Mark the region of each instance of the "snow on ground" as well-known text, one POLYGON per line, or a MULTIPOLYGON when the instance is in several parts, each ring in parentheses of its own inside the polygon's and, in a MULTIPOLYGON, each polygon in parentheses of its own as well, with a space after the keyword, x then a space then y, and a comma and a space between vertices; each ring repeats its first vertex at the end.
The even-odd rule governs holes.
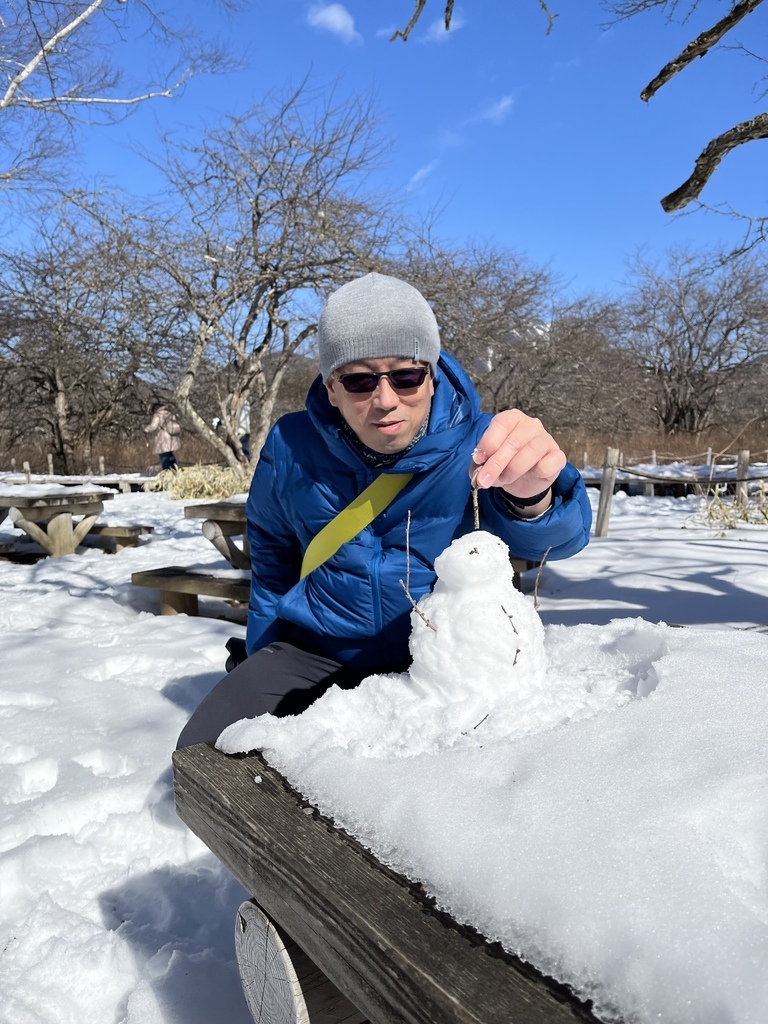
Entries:
MULTIPOLYGON (((492 644, 475 622, 476 658, 489 672, 462 704, 461 671, 451 678, 448 696, 427 672, 416 700, 403 677, 374 678, 352 693, 331 693, 298 719, 260 723, 271 759, 317 803, 397 868, 421 879, 444 907, 593 998, 607 1020, 615 1009, 631 1022, 763 1024, 768 1000, 768 829, 764 727, 768 710, 768 557, 768 529, 748 526, 722 533, 696 521, 696 500, 616 496, 609 534, 572 559, 545 565, 538 585, 547 660, 546 676, 510 676, 492 693, 492 644)), ((104 507, 103 522, 152 524, 156 533, 114 556, 95 550, 30 566, 0 562, 0 900, 0 1024, 247 1024, 250 1020, 237 978, 232 936, 236 908, 246 894, 174 814, 169 763, 176 737, 191 710, 222 674, 225 640, 245 629, 214 617, 225 606, 202 598, 208 617, 158 617, 155 592, 130 586, 130 572, 172 564, 228 568, 182 507, 162 494, 119 494, 104 507)), ((15 534, 8 519, 0 527, 0 541, 15 534)))

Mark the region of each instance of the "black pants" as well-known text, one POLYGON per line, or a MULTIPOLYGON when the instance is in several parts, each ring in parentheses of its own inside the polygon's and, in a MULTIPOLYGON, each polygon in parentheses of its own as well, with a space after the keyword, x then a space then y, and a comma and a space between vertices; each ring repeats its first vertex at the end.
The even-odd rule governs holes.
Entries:
MULTIPOLYGON (((226 726, 245 718, 252 718, 267 713, 280 717, 301 713, 331 686, 335 684, 343 688, 354 688, 369 674, 372 670, 353 670, 332 659, 308 652, 289 643, 277 642, 257 651, 226 675, 201 702, 182 731, 177 744, 179 748, 203 742, 214 742, 226 726)), ((383 671, 397 671, 389 668, 383 671)))

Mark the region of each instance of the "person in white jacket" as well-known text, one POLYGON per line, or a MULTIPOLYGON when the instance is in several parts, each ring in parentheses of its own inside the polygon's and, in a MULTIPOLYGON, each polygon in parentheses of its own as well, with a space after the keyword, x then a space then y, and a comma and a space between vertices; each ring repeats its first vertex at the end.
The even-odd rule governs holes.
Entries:
POLYGON ((145 433, 151 435, 151 440, 146 441, 153 453, 159 456, 160 465, 162 470, 179 468, 175 455, 181 444, 181 427, 169 409, 161 404, 156 404, 151 409, 152 419, 144 428, 145 433))

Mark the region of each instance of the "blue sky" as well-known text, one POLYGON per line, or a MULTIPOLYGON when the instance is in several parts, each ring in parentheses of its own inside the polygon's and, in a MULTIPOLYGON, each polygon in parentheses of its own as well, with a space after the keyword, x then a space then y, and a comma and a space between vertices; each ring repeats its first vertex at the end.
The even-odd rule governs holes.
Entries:
MULTIPOLYGON (((485 240, 517 250, 538 263, 546 263, 575 293, 616 291, 626 274, 626 261, 639 247, 654 255, 679 242, 705 246, 735 242, 744 230, 728 218, 700 213, 674 217, 663 213, 658 200, 689 176, 696 156, 711 137, 765 109, 757 86, 762 65, 728 50, 712 51, 670 82, 647 105, 638 98, 641 88, 700 31, 725 14, 724 5, 705 0, 686 25, 669 24, 658 11, 606 28, 607 13, 593 0, 550 4, 558 15, 550 34, 538 0, 468 0, 454 9, 454 29, 447 34, 441 29, 442 0, 430 0, 408 43, 388 41, 394 30, 408 23, 413 0, 348 0, 344 4, 290 0, 257 0, 248 11, 224 17, 210 2, 168 0, 165 7, 183 10, 245 58, 248 69, 223 78, 209 77, 192 82, 181 100, 158 102, 118 126, 87 134, 83 171, 89 181, 99 176, 138 192, 152 188, 153 176, 128 147, 151 146, 158 130, 212 121, 242 111, 271 91, 311 74, 317 83, 334 83, 341 96, 373 92, 384 135, 392 145, 378 182, 405 196, 415 213, 441 207, 440 233, 453 240, 485 240)), ((751 214, 766 214, 767 141, 742 147, 727 157, 702 197, 712 204, 726 203, 751 214)), ((766 12, 758 10, 733 35, 755 49, 766 36, 766 12)))

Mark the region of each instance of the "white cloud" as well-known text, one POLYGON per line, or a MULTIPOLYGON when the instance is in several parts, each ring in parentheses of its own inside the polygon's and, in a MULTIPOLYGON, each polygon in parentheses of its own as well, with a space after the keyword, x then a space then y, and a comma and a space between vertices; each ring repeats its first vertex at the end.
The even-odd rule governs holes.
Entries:
POLYGON ((464 135, 457 130, 445 128, 438 130, 436 138, 438 147, 442 150, 454 149, 463 145, 466 141, 464 135))
POLYGON ((435 159, 424 165, 414 173, 408 182, 405 188, 407 192, 413 192, 418 190, 429 175, 437 168, 439 161, 435 159))
POLYGON ((513 96, 507 95, 490 102, 482 108, 470 119, 470 123, 485 122, 489 122, 495 124, 501 124, 512 111, 514 103, 513 96))
POLYGON ((308 23, 314 28, 328 31, 337 36, 346 43, 362 42, 362 36, 356 31, 353 17, 341 3, 332 3, 330 4, 314 4, 309 10, 307 16, 308 23))
POLYGON ((462 28, 465 23, 463 19, 455 15, 451 19, 450 27, 446 32, 444 18, 440 18, 432 22, 428 28, 424 37, 425 42, 430 42, 443 43, 455 32, 462 28))

